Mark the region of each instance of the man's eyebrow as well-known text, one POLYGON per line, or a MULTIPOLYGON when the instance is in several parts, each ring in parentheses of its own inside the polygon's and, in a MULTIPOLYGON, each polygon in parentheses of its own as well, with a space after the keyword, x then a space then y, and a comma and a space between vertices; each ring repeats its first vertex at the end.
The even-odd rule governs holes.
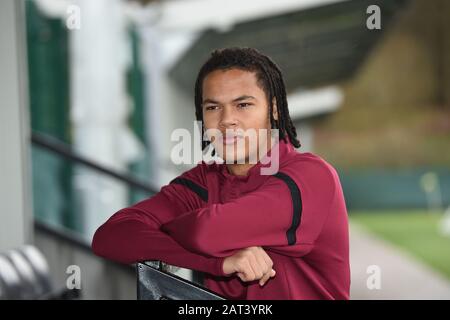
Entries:
MULTIPOLYGON (((232 102, 237 102, 245 100, 252 99, 256 100, 256 98, 252 96, 248 95, 243 95, 239 97, 232 100, 232 102)), ((203 101, 202 104, 211 103, 215 104, 219 103, 218 101, 211 99, 208 98, 203 101)))
POLYGON ((215 104, 219 103, 219 102, 212 99, 206 99, 204 100, 203 100, 202 104, 205 104, 210 103, 215 104))
POLYGON ((241 96, 233 100, 233 102, 236 102, 244 100, 252 99, 256 100, 256 98, 252 96, 248 95, 244 95, 242 96, 241 96))

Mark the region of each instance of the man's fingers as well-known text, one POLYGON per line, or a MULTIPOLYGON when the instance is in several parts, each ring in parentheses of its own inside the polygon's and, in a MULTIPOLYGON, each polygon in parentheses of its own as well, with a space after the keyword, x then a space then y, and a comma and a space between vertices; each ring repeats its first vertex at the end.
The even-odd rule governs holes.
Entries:
POLYGON ((262 248, 257 252, 256 257, 256 258, 261 269, 262 273, 261 277, 257 278, 260 279, 267 273, 272 269, 271 260, 266 258, 265 255, 266 255, 263 249, 262 248))
POLYGON ((271 272, 267 272, 259 282, 259 285, 262 286, 263 286, 270 277, 271 272))
POLYGON ((250 281, 259 280, 262 285, 267 282, 270 277, 274 276, 273 266, 273 262, 269 256, 262 247, 251 247, 243 250, 240 254, 240 258, 236 261, 234 269, 238 276, 241 280, 246 282, 250 281))
POLYGON ((273 266, 273 262, 269 255, 267 253, 263 248, 262 251, 262 255, 267 264, 270 270, 273 266))
POLYGON ((243 273, 243 281, 251 281, 255 279, 255 274, 253 269, 249 260, 245 260, 244 264, 243 265, 243 270, 240 272, 243 273))
POLYGON ((259 283, 261 287, 262 286, 270 279, 268 278, 270 278, 275 276, 276 274, 275 270, 273 269, 270 270, 270 271, 266 273, 260 281, 259 283))
POLYGON ((260 279, 259 284, 262 286, 267 282, 269 278, 274 276, 273 264, 272 260, 265 250, 261 247, 258 253, 258 259, 260 263, 263 267, 264 276, 260 279))
POLYGON ((259 262, 256 254, 251 254, 249 257, 249 259, 252 269, 254 273, 254 278, 249 281, 261 279, 263 277, 264 273, 261 266, 259 262))

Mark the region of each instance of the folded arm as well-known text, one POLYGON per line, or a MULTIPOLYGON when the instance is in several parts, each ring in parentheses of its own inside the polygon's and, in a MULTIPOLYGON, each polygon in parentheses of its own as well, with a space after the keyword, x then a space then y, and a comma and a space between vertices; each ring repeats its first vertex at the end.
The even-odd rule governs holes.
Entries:
POLYGON ((208 255, 214 257, 226 257, 240 249, 255 246, 259 246, 278 253, 296 257, 303 256, 311 250, 327 217, 334 191, 334 185, 331 176, 324 171, 318 171, 315 176, 316 180, 298 178, 294 180, 290 175, 280 173, 275 176, 269 177, 262 187, 235 200, 222 204, 213 204, 185 213, 162 225, 161 229, 166 232, 185 248, 191 251, 208 255))
POLYGON ((203 200, 196 194, 181 184, 175 182, 163 187, 160 192, 150 198, 117 212, 96 231, 92 243, 92 250, 98 255, 118 262, 127 264, 141 261, 158 260, 177 266, 196 270, 220 276, 224 275, 222 268, 223 259, 210 257, 198 253, 194 253, 180 245, 170 236, 160 230, 160 226, 165 222, 172 220, 183 212, 205 204, 203 200))

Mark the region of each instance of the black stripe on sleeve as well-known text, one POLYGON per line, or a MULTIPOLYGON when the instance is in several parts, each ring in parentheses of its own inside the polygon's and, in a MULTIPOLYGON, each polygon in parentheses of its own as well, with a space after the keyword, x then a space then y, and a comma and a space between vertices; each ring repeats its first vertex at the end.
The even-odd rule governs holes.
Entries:
POLYGON ((288 242, 288 245, 294 245, 296 242, 296 231, 300 224, 302 212, 302 201, 300 191, 297 185, 293 179, 289 176, 281 172, 277 172, 274 176, 284 181, 287 185, 290 191, 293 205, 293 213, 291 227, 287 230, 286 234, 288 242))
POLYGON ((188 179, 184 178, 175 178, 175 179, 170 182, 170 183, 174 183, 182 185, 188 188, 198 195, 203 201, 207 202, 208 200, 208 192, 207 190, 196 183, 188 179))

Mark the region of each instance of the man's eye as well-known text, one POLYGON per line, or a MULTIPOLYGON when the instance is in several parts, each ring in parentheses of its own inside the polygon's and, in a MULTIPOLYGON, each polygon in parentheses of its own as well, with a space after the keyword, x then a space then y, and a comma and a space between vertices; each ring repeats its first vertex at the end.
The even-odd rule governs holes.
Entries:
POLYGON ((241 103, 237 105, 239 106, 237 107, 241 108, 245 108, 251 105, 248 103, 241 103))
POLYGON ((217 106, 208 106, 204 109, 209 110, 215 110, 219 107, 217 106))

